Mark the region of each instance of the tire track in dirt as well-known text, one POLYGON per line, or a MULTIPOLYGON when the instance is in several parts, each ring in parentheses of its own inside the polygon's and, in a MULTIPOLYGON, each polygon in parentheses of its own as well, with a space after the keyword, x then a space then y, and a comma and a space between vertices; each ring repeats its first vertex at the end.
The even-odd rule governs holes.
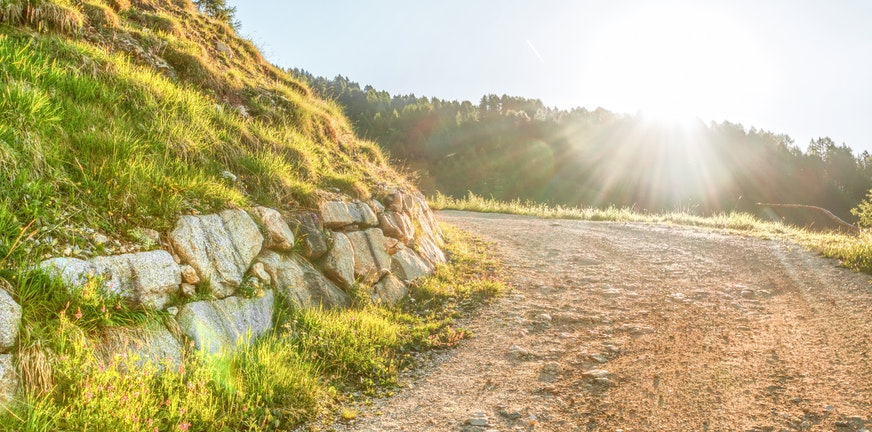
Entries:
POLYGON ((853 273, 794 245, 681 227, 539 219, 510 215, 440 212, 438 218, 476 233, 494 243, 494 252, 503 258, 512 293, 483 309, 468 325, 476 335, 456 349, 432 356, 427 367, 405 374, 406 387, 393 398, 373 401, 352 423, 334 425, 337 430, 527 431, 532 430, 661 430, 764 431, 817 430, 860 431, 872 427, 872 293, 868 276, 853 273))

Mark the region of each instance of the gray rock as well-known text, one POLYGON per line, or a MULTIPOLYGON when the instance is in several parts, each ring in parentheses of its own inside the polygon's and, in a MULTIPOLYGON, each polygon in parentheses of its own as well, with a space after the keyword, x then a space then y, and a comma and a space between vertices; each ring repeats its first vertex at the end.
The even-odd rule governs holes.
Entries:
POLYGON ((62 279, 68 288, 76 289, 88 282, 89 278, 99 276, 103 277, 104 287, 107 292, 120 295, 132 301, 138 302, 150 308, 159 309, 165 305, 171 294, 177 290, 181 280, 180 270, 170 254, 161 250, 147 252, 100 257, 87 261, 71 258, 54 258, 41 262, 39 267, 62 279))
POLYGON ((125 360, 129 360, 139 367, 149 364, 160 368, 169 367, 177 370, 182 363, 182 346, 179 342, 163 325, 153 323, 146 326, 133 328, 127 327, 108 327, 104 329, 104 333, 98 351, 105 362, 125 360))
POLYGON ((410 218, 405 213, 389 211, 378 215, 379 225, 385 235, 399 240, 407 245, 410 245, 415 233, 415 229, 410 218))
POLYGON ((87 283, 89 277, 94 276, 96 272, 93 266, 90 262, 74 258, 57 257, 42 261, 38 266, 49 274, 62 280, 67 287, 78 287, 87 283))
POLYGON ((331 229, 339 229, 354 224, 366 227, 378 226, 378 219, 375 213, 366 203, 360 202, 327 201, 321 204, 319 207, 324 226, 331 229))
POLYGON ((265 247, 279 251, 289 251, 293 248, 295 240, 294 234, 287 223, 278 211, 267 207, 256 207, 251 210, 254 215, 261 223, 267 231, 267 238, 265 247))
POLYGON ((191 284, 186 283, 182 283, 180 286, 180 290, 185 297, 192 297, 197 294, 196 293, 196 286, 191 284))
POLYGON ((333 238, 333 246, 327 254, 324 259, 322 267, 325 275, 342 288, 346 290, 350 289, 355 281, 354 276, 354 250, 351 242, 345 234, 341 233, 334 233, 333 238))
POLYGON ((263 238, 257 226, 249 215, 241 210, 225 210, 217 214, 194 216, 182 216, 169 236, 175 250, 184 262, 192 266, 197 272, 201 279, 210 281, 212 291, 216 297, 221 298, 228 296, 242 283, 243 277, 253 260, 261 250, 263 238))
POLYGON ((14 300, 12 296, 0 287, 0 353, 4 353, 8 352, 14 347, 19 333, 19 329, 22 313, 21 307, 14 300))
POLYGON ((377 215, 384 212, 385 208, 383 204, 377 200, 373 199, 367 203, 370 207, 376 214, 377 215))
POLYGON ((404 283, 391 274, 386 274, 380 281, 373 285, 373 289, 372 296, 375 301, 388 304, 395 304, 408 293, 408 288, 404 283))
POLYGON ((328 201, 323 203, 319 207, 320 214, 324 227, 331 229, 338 229, 356 222, 352 213, 352 209, 346 202, 338 201, 328 201))
POLYGON ((399 249, 391 258, 392 262, 391 267, 391 271, 400 279, 408 283, 420 277, 426 276, 434 271, 433 265, 423 259, 412 249, 399 249))
POLYGON ((147 252, 99 257, 95 258, 90 261, 98 275, 102 275, 104 286, 107 291, 118 295, 153 309, 162 309, 169 300, 171 295, 177 292, 182 281, 180 269, 168 252, 161 250, 147 252))
POLYGON ((349 204, 349 206, 355 223, 367 227, 373 227, 378 226, 379 222, 376 214, 369 205, 363 202, 357 202, 349 204))
POLYGON ((272 317, 274 305, 274 296, 272 290, 265 290, 263 297, 247 299, 238 297, 229 297, 219 300, 193 302, 185 305, 181 310, 177 318, 180 327, 185 334, 192 339, 197 348, 214 354, 221 352, 233 352, 240 343, 252 343, 255 338, 269 331, 272 327, 272 317))
POLYGON ((391 263, 391 257, 386 253, 384 235, 380 229, 376 228, 372 228, 366 230, 347 233, 348 238, 351 242, 354 252, 354 271, 355 277, 369 284, 373 283, 379 280, 390 271, 391 263))
POLYGON ((410 208, 411 201, 411 197, 402 191, 396 191, 388 196, 387 201, 388 207, 391 211, 398 212, 404 212, 410 208))
POLYGON ((233 51, 225 44, 221 42, 216 42, 215 45, 215 49, 222 54, 230 58, 234 57, 233 56, 233 51))
POLYGON ((12 361, 12 354, 0 354, 0 406, 6 406, 12 402, 18 390, 19 383, 19 379, 12 361))
POLYGON ((418 237, 416 240, 417 250, 421 256, 425 258, 433 264, 437 264, 446 263, 447 261, 443 252, 435 243, 435 242, 428 237, 418 237))
POLYGON ((301 308, 318 307, 318 306, 331 307, 346 306, 350 304, 350 299, 347 294, 325 277, 306 260, 296 255, 281 254, 267 250, 262 253, 258 260, 263 264, 265 270, 270 276, 272 285, 282 297, 301 308))
POLYGON ((328 245, 327 238, 324 233, 324 228, 318 215, 313 213, 300 213, 293 216, 289 221, 292 228, 302 239, 304 254, 307 258, 315 259, 324 255, 328 250, 328 245))

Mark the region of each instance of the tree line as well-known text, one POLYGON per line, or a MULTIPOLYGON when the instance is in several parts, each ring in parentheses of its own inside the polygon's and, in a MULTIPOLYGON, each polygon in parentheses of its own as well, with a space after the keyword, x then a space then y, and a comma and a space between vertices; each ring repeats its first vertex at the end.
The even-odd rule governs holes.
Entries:
POLYGON ((825 207, 846 220, 856 220, 849 210, 857 206, 872 186, 872 157, 865 151, 857 156, 844 144, 839 145, 826 136, 811 141, 804 150, 788 136, 728 122, 668 125, 649 120, 642 114, 619 114, 601 108, 564 110, 546 107, 540 100, 492 94, 483 96, 478 103, 403 95, 392 95, 338 76, 329 80, 298 69, 293 72, 307 81, 316 92, 341 104, 360 136, 376 141, 396 160, 418 174, 422 189, 459 197, 471 192, 504 200, 518 199, 573 206, 615 206, 655 212, 682 209, 707 214, 724 211, 775 212, 798 223, 811 223, 815 218, 761 207, 757 203, 790 203, 825 207))

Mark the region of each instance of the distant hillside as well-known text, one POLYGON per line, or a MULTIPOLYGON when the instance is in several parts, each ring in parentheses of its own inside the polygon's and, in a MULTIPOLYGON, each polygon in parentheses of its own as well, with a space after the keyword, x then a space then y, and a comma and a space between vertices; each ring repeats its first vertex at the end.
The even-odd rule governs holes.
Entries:
MULTIPOLYGON (((486 94, 478 103, 392 94, 352 82, 343 76, 327 80, 297 69, 296 74, 310 83, 318 93, 342 103, 358 134, 379 142, 395 159, 417 171, 421 188, 457 197, 471 192, 500 199, 525 199, 563 205, 626 206, 648 211, 695 210, 704 213, 739 210, 771 216, 773 209, 759 208, 758 202, 807 204, 825 207, 846 219, 855 220, 849 211, 863 199, 872 184, 872 159, 867 152, 856 156, 846 145, 838 145, 828 138, 816 139, 803 149, 787 136, 730 123, 663 125, 638 115, 616 114, 601 108, 591 111, 581 108, 566 111, 548 108, 540 100, 486 94)), ((806 211, 789 213, 774 209, 798 224, 818 222, 806 211)))
POLYGON ((179 214, 258 204, 281 208, 316 205, 321 190, 336 190, 361 198, 374 194, 376 186, 406 182, 387 164, 377 145, 358 139, 337 104, 319 98, 304 83, 265 61, 252 43, 237 36, 223 2, 200 1, 200 8, 188 0, 1 0, 0 11, 0 257, 6 265, 39 257, 51 251, 87 250, 94 229, 124 240, 135 240, 139 229, 167 230, 179 214))

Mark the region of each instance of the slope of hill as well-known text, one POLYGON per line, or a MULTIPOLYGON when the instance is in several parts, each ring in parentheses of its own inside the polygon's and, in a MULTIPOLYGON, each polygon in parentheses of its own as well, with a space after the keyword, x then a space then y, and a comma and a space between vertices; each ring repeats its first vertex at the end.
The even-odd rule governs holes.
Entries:
POLYGON ((237 36, 227 20, 208 16, 187 0, 164 1, 148 0, 129 1, 5 0, 0 4, 0 79, 3 83, 0 113, 0 257, 11 263, 46 254, 51 249, 93 250, 83 234, 95 228, 123 240, 136 240, 139 228, 166 230, 182 212, 206 212, 225 207, 259 204, 280 208, 313 206, 323 188, 365 199, 386 184, 405 184, 405 180, 387 165, 377 145, 358 139, 337 105, 314 96, 307 86, 264 60, 252 43, 237 36))

